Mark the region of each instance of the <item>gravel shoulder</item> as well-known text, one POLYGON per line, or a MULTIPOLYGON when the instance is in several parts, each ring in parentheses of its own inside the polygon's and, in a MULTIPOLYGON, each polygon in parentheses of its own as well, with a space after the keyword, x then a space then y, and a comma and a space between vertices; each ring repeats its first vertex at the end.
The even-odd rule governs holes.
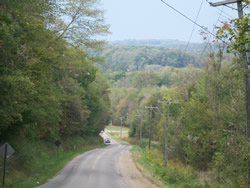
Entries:
POLYGON ((120 155, 117 161, 117 166, 119 170, 122 177, 128 186, 130 188, 158 188, 158 187, 145 178, 139 171, 133 161, 131 152, 127 150, 128 151, 123 151, 120 155))

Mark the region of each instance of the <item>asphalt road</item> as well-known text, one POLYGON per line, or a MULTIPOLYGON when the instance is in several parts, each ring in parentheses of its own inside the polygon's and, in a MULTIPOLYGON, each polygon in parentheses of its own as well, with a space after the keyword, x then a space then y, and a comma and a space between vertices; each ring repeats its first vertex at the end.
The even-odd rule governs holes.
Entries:
MULTIPOLYGON (((128 187, 125 183, 117 167, 117 160, 121 152, 129 149, 131 147, 118 144, 118 143, 113 140, 111 140, 111 144, 106 148, 96 149, 85 153, 77 157, 65 166, 65 168, 60 172, 52 179, 45 184, 40 186, 36 188, 126 188, 128 187)), ((102 137, 108 137, 104 132, 102 137)))

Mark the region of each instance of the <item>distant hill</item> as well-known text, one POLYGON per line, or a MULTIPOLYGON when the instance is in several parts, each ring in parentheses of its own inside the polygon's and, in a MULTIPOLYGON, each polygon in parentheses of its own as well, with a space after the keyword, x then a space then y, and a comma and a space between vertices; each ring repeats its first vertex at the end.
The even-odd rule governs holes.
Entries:
MULTIPOLYGON (((160 47, 169 48, 182 49, 186 49, 187 44, 188 43, 184 41, 172 40, 154 40, 156 39, 148 40, 139 40, 131 39, 129 40, 123 40, 119 41, 109 42, 110 45, 115 46, 141 46, 160 47)), ((204 43, 189 43, 188 48, 187 50, 190 51, 201 52, 205 45, 204 43)))
POLYGON ((106 63, 102 65, 97 64, 105 71, 109 71, 114 72, 112 71, 120 72, 118 71, 130 72, 146 70, 156 70, 154 71, 160 70, 166 66, 181 68, 191 65, 196 66, 194 67, 199 67, 198 61, 200 53, 192 51, 184 51, 184 49, 176 48, 171 48, 148 46, 134 46, 130 45, 124 46, 121 44, 117 45, 108 45, 102 50, 89 50, 88 53, 91 57, 104 57, 106 63))

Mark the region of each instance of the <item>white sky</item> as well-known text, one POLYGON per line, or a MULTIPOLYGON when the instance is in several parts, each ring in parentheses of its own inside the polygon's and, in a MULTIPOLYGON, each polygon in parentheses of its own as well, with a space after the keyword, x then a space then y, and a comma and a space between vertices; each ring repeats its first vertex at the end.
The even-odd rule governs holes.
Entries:
MULTIPOLYGON (((188 41, 194 24, 164 4, 159 0, 101 0, 102 7, 105 11, 105 15, 106 23, 111 25, 110 31, 113 33, 105 38, 106 40, 111 41, 129 39, 175 39, 177 40, 188 41)), ((220 19, 222 21, 237 17, 237 11, 226 7, 212 7, 204 0, 201 10, 200 15, 197 21, 200 25, 208 28, 212 32, 215 24, 218 18, 222 8, 224 9, 220 19)), ((203 0, 164 0, 169 4, 192 19, 195 20, 197 14, 202 1, 203 0)), ((196 25, 191 42, 202 42, 202 38, 199 33, 200 28, 196 25)), ((214 2, 223 1, 221 0, 208 0, 214 2)), ((236 8, 236 4, 232 6, 236 8)))

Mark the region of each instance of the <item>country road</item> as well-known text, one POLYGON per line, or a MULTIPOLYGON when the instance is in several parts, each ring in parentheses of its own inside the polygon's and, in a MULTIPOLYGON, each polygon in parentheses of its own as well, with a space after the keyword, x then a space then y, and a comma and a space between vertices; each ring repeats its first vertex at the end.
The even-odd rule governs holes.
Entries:
MULTIPOLYGON (((111 144, 105 148, 97 149, 87 152, 77 157, 71 161, 68 165, 52 179, 45 184, 36 188, 128 188, 135 187, 139 188, 154 187, 153 184, 151 187, 150 183, 144 181, 142 175, 140 178, 139 172, 135 173, 137 170, 133 163, 131 156, 128 156, 129 152, 128 151, 132 146, 128 146, 122 145, 111 139, 111 144), (138 182, 133 182, 136 180, 138 182)), ((104 132, 102 135, 104 138, 108 137, 104 132)))
POLYGON ((125 188, 126 186, 121 176, 119 171, 116 166, 116 162, 120 153, 123 151, 127 150, 131 147, 127 146, 121 145, 112 140, 111 145, 105 148, 97 149, 87 152, 77 157, 68 164, 62 171, 57 174, 57 176, 52 179, 47 183, 36 188, 99 188, 103 187, 112 188, 125 188))

